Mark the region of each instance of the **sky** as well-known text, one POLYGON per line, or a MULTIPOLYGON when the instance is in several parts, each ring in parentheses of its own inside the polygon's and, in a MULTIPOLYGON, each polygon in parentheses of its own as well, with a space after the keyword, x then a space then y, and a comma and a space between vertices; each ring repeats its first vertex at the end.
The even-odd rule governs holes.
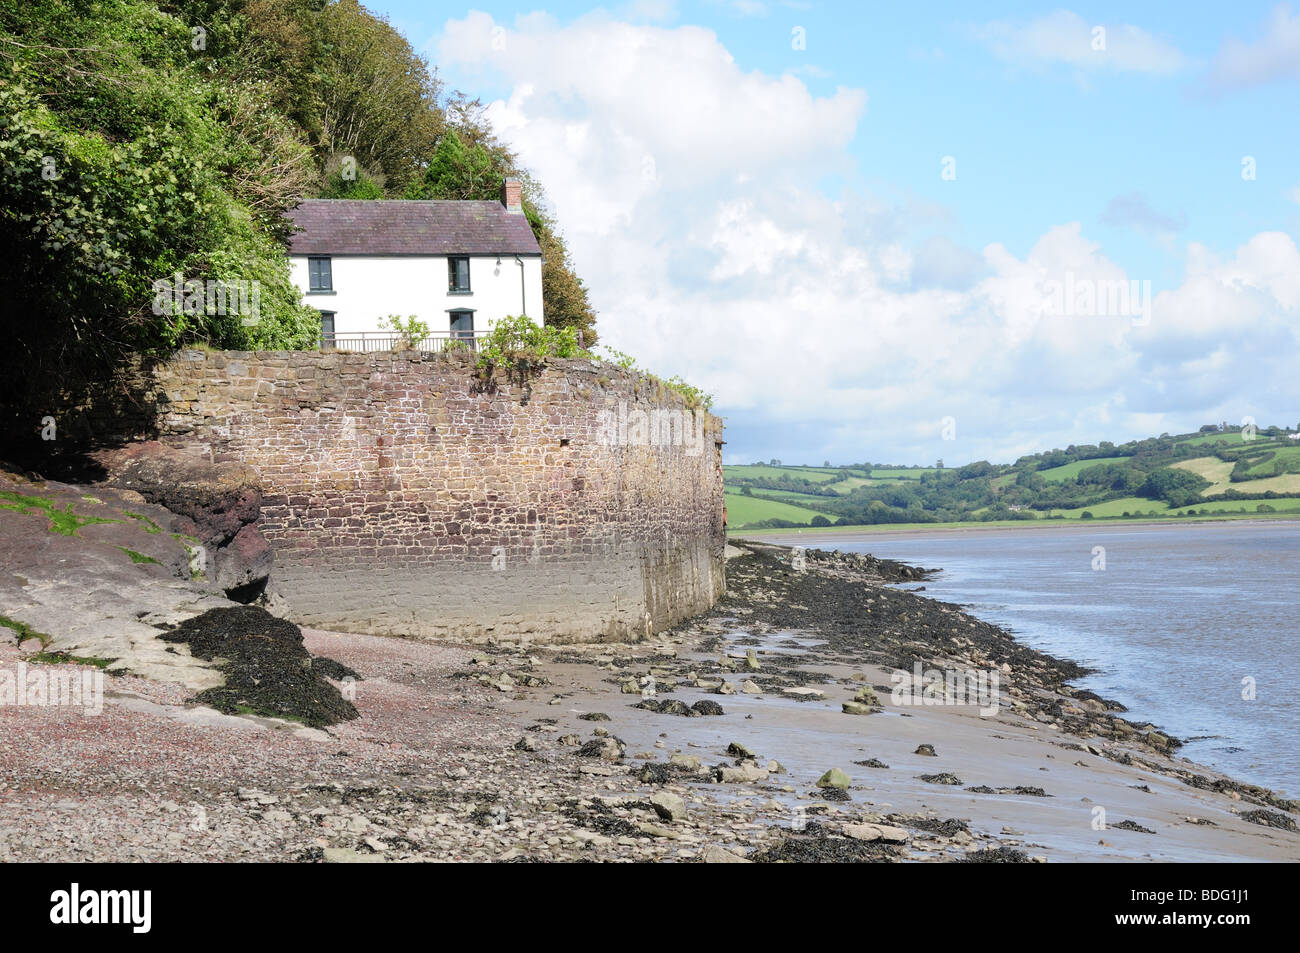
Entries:
POLYGON ((715 395, 714 411, 726 419, 725 462, 960 464, 981 459, 1000 462, 1054 447, 1189 431, 1211 422, 1296 426, 1300 414, 1300 9, 1272 3, 920 4, 640 0, 598 7, 571 2, 452 4, 375 0, 367 6, 390 20, 437 68, 446 85, 482 99, 499 135, 540 179, 597 311, 601 340, 663 377, 678 375, 715 395))

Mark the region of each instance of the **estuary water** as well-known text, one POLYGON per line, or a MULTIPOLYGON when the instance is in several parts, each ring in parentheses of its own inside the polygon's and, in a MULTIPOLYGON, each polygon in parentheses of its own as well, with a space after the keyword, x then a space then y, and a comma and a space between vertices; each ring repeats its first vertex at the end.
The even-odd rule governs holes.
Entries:
POLYGON ((1187 742, 1180 754, 1245 780, 1300 795, 1300 522, 1241 522, 1041 527, 1020 529, 818 536, 810 532, 769 538, 773 542, 872 554, 943 571, 925 582, 926 595, 965 606, 976 616, 1007 628, 1028 645, 1097 670, 1074 684, 1127 705, 1130 721, 1151 722, 1187 742))

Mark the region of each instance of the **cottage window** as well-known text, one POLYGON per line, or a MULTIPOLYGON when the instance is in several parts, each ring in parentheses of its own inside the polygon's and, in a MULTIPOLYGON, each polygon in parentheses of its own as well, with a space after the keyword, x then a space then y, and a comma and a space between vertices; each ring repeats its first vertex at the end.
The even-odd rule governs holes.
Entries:
POLYGON ((313 257, 308 259, 309 271, 309 291, 314 292, 332 292, 332 266, 331 259, 327 257, 313 257))
POLYGON ((449 257, 448 262, 448 294, 471 294, 469 259, 468 257, 449 257))

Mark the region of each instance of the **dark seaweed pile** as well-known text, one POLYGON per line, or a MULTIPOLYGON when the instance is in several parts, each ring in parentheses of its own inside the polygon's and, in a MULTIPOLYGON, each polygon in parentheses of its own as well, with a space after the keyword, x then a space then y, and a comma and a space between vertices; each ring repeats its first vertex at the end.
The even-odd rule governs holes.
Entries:
MULTIPOLYGON (((1035 672, 1043 683, 1054 688, 1088 673, 1081 665, 1040 653, 1017 642, 1005 630, 972 617, 954 605, 882 585, 864 585, 864 576, 876 573, 798 571, 791 568, 788 548, 745 542, 753 555, 730 560, 727 566, 727 596, 716 606, 715 615, 726 615, 739 606, 750 609, 745 621, 762 621, 777 629, 811 630, 827 640, 834 655, 879 663, 910 672, 915 661, 926 665, 938 659, 975 650, 993 664, 1009 663, 1015 669, 1035 672), (763 601, 752 599, 756 591, 763 590, 763 601)), ((812 549, 806 555, 820 570, 821 554, 812 549)))
POLYGON ((354 671, 331 659, 313 658, 305 649, 300 628, 255 606, 217 608, 177 625, 160 636, 164 641, 187 643, 193 656, 204 661, 216 660, 218 669, 225 675, 225 684, 199 693, 194 700, 229 714, 252 714, 293 719, 317 728, 358 717, 357 709, 326 678, 357 677, 354 671))
POLYGON ((1013 848, 1003 846, 994 848, 987 848, 969 853, 953 862, 960 863, 1026 863, 1030 862, 1028 855, 1023 851, 1013 848))
POLYGON ((1254 810, 1241 814, 1242 818, 1252 823, 1293 832, 1297 832, 1297 825, 1294 819, 1278 812, 1263 810, 1254 810))
POLYGON ((1127 819, 1109 826, 1114 829, 1124 830, 1150 834, 1157 833, 1153 830, 1145 827, 1132 820, 1127 819))
POLYGON ((877 842, 863 842, 834 835, 827 829, 816 823, 808 825, 803 833, 786 837, 777 845, 760 850, 750 855, 750 860, 756 863, 883 863, 896 862, 901 859, 902 851, 894 846, 877 842))

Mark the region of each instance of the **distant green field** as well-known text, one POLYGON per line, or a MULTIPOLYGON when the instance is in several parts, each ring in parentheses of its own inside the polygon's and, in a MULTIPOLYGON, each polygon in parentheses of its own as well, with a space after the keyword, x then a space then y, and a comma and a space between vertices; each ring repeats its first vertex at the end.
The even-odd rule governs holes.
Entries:
MULTIPOLYGON (((1238 432, 1210 434, 1190 437, 1176 442, 1181 445, 1194 446, 1201 446, 1213 444, 1223 444, 1231 447, 1240 446, 1250 442, 1243 440, 1242 435, 1238 432)), ((1261 437, 1257 437, 1256 441, 1268 439, 1261 437)))
POLYGON ((938 472, 937 468, 873 468, 870 472, 870 476, 874 479, 910 479, 919 480, 923 474, 930 474, 938 472))
POLYGON ((1122 516, 1123 512, 1147 514, 1151 512, 1162 514, 1168 510, 1168 504, 1162 501, 1136 497, 1126 497, 1084 507, 1051 511, 1055 515, 1061 515, 1073 519, 1081 518, 1083 512, 1087 511, 1097 518, 1122 516))
POLYGON ((841 494, 847 494, 852 492, 852 490, 862 486, 875 485, 880 485, 885 481, 872 480, 859 476, 853 476, 843 481, 834 484, 829 488, 841 494))
POLYGON ((813 482, 824 482, 838 476, 838 469, 806 468, 791 466, 776 467, 764 464, 754 464, 752 465, 723 465, 724 476, 735 480, 759 478, 764 479, 779 479, 784 476, 794 479, 806 479, 813 482))
MULTIPOLYGON (((1300 494, 1300 473, 1292 473, 1278 476, 1251 480, 1232 484, 1232 486, 1244 492, 1261 493, 1270 491, 1287 494, 1300 494)), ((1278 503, 1277 499, 1265 502, 1278 503)))
POLYGON ((1280 464, 1285 469, 1300 462, 1300 447, 1294 446, 1287 446, 1273 450, 1273 455, 1270 459, 1257 463, 1249 468, 1247 472, 1247 476, 1273 476, 1275 467, 1280 464))
POLYGON ((754 489, 755 494, 766 497, 775 497, 812 508, 817 510, 817 504, 826 498, 793 490, 754 489))
POLYGON ((1273 508, 1275 513, 1300 513, 1300 499, 1275 499, 1266 501, 1248 500, 1226 501, 1217 501, 1206 504, 1197 504, 1174 511, 1169 511, 1178 515, 1194 509, 1198 514, 1209 513, 1221 513, 1228 514, 1237 513, 1243 510, 1249 515, 1258 515, 1258 506, 1263 503, 1273 508))
POLYGON ((1172 511, 1166 502, 1134 497, 1126 497, 1087 507, 1053 511, 1055 515, 1063 515, 1070 519, 1079 519, 1085 510, 1091 512, 1095 518, 1121 517, 1124 512, 1142 516, 1150 514, 1179 515, 1194 509, 1197 514, 1210 513, 1234 514, 1243 511, 1248 515, 1256 515, 1259 502, 1266 502, 1278 513, 1300 513, 1300 499, 1278 499, 1266 501, 1246 500, 1215 501, 1207 503, 1198 503, 1172 511))
POLYGON ((1211 485, 1203 491, 1203 495, 1210 496, 1223 492, 1232 486, 1229 477, 1234 465, 1230 462, 1220 460, 1216 457, 1199 457, 1173 464, 1175 468, 1188 470, 1210 481, 1211 485))
POLYGON ((823 515, 834 520, 829 515, 801 506, 750 497, 728 491, 725 495, 729 528, 741 528, 748 525, 770 519, 780 519, 805 523, 809 522, 814 516, 823 515))
POLYGON ((1053 482, 1059 482, 1076 479, 1078 475, 1082 470, 1092 466, 1117 463, 1128 460, 1130 458, 1117 456, 1083 460, 1045 470, 1039 472, 1044 479, 1053 482))

